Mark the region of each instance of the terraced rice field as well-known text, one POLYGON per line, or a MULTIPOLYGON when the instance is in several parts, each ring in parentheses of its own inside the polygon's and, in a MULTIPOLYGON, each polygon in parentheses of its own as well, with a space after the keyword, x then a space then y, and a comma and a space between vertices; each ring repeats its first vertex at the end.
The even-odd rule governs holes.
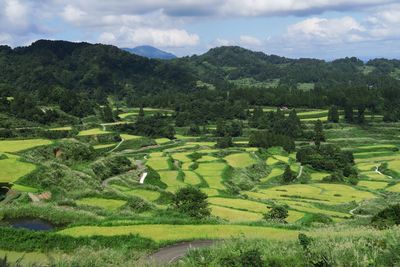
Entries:
POLYGON ((359 202, 365 199, 371 199, 376 197, 372 193, 358 190, 350 186, 339 184, 315 184, 309 185, 299 184, 290 185, 280 186, 274 187, 267 189, 258 190, 258 192, 245 192, 248 196, 253 197, 259 199, 278 199, 296 198, 313 200, 331 203, 345 203, 353 201, 359 202))
POLYGON ((0 250, 0 259, 4 259, 5 257, 7 258, 9 262, 11 262, 15 263, 19 261, 19 266, 41 266, 45 265, 47 266, 50 261, 49 257, 46 254, 37 252, 20 252, 12 251, 0 250))
POLYGON ((94 128, 92 129, 84 130, 79 132, 78 136, 86 136, 101 135, 108 134, 112 132, 104 131, 102 129, 98 128, 94 128))
POLYGON ((16 181, 20 178, 30 173, 36 169, 36 166, 33 164, 20 161, 20 157, 19 157, 15 155, 7 154, 5 155, 9 158, 0 160, 0 183, 11 183, 16 181))
POLYGON ((153 202, 151 201, 156 201, 160 196, 161 195, 160 192, 148 190, 140 189, 132 189, 134 190, 130 190, 123 192, 125 195, 132 196, 137 196, 142 198, 148 201, 153 202))
POLYGON ((219 158, 212 156, 209 155, 205 155, 203 156, 199 159, 196 161, 200 163, 205 162, 210 162, 214 161, 219 160, 219 158))
POLYGON ((158 171, 161 170, 169 170, 170 167, 169 166, 168 158, 167 157, 153 156, 147 160, 146 165, 158 171))
POLYGON ((260 213, 257 213, 246 211, 239 210, 225 207, 213 205, 210 205, 212 215, 231 222, 236 222, 253 221, 257 221, 261 220, 264 216, 260 213))
POLYGON ((225 187, 222 182, 222 176, 223 172, 227 166, 226 165, 225 163, 213 162, 211 163, 203 163, 199 164, 199 167, 194 171, 198 174, 202 176, 209 186, 211 188, 223 190, 225 189, 225 187))
POLYGON ((387 187, 387 191, 400 193, 400 183, 397 184, 388 188, 387 187))
POLYGON ((127 141, 131 140, 135 140, 143 138, 142 136, 133 135, 127 134, 120 134, 121 138, 127 141))
POLYGON ((167 138, 159 138, 155 139, 155 140, 158 145, 160 145, 170 142, 171 140, 167 138))
POLYGON ((285 169, 276 167, 271 170, 271 172, 267 175, 268 176, 259 180, 263 183, 264 183, 268 181, 273 178, 283 175, 284 171, 284 170, 285 169))
POLYGON ((241 235, 245 235, 248 238, 262 239, 279 240, 295 240, 298 235, 298 231, 268 227, 239 225, 179 225, 157 224, 155 225, 141 225, 119 226, 108 227, 96 226, 79 226, 65 229, 58 232, 59 234, 76 237, 85 236, 111 236, 137 234, 142 237, 149 238, 157 242, 197 239, 225 239, 241 235))
POLYGON ((99 198, 93 197, 89 198, 83 198, 75 201, 79 205, 91 206, 101 208, 106 210, 113 211, 117 210, 121 207, 126 204, 126 201, 122 200, 99 198))
POLYGON ((94 145, 93 148, 97 150, 97 149, 110 148, 114 147, 117 145, 115 144, 100 144, 98 145, 94 145))
POLYGON ((329 176, 330 175, 329 173, 321 172, 314 172, 310 173, 311 180, 316 181, 320 181, 324 178, 329 176))
POLYGON ((238 154, 233 154, 229 155, 224 158, 227 162, 228 164, 234 168, 244 168, 252 165, 256 163, 256 161, 250 154, 246 153, 236 153, 238 154))
POLYGON ((314 205, 310 203, 298 201, 284 200, 278 202, 289 205, 290 208, 303 212, 309 213, 320 214, 324 214, 328 216, 338 217, 343 218, 349 218, 350 216, 349 214, 340 212, 323 209, 318 208, 314 205))
POLYGON ((24 140, 0 140, 0 152, 6 152, 13 153, 18 152, 36 147, 41 146, 53 144, 51 140, 43 139, 26 139, 24 140))
POLYGON ((363 187, 374 190, 382 189, 386 187, 387 187, 388 183, 386 182, 368 181, 359 181, 357 185, 361 187, 363 187))
POLYGON ((178 177, 179 172, 177 171, 160 171, 157 173, 159 173, 161 181, 167 185, 168 186, 167 190, 173 192, 174 192, 180 188, 180 187, 184 187, 185 185, 183 182, 177 179, 178 177))
POLYGON ((202 181, 198 175, 194 172, 192 171, 184 171, 184 175, 185 175, 184 181, 186 184, 193 185, 199 185, 202 181))
POLYGON ((180 160, 179 161, 184 163, 193 161, 187 156, 193 152, 179 152, 181 153, 176 153, 172 154, 172 158, 176 160, 180 160))

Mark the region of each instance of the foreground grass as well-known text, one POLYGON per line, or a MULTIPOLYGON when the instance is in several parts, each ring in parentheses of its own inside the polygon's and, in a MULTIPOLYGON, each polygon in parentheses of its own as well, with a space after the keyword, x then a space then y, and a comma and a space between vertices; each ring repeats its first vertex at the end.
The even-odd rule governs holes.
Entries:
POLYGON ((112 227, 90 226, 81 226, 65 229, 58 232, 61 235, 66 235, 75 237, 90 236, 115 236, 122 235, 137 234, 142 237, 149 238, 157 242, 180 240, 201 239, 223 239, 230 238, 235 236, 244 235, 248 238, 258 238, 276 240, 292 240, 297 237, 298 231, 285 229, 281 229, 269 227, 238 225, 171 225, 159 224, 157 225, 141 225, 119 226, 112 227))

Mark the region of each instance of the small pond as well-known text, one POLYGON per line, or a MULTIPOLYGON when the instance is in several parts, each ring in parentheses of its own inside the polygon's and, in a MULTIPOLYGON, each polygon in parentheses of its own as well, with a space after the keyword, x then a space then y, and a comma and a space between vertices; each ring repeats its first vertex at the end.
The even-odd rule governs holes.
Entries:
POLYGON ((19 218, 17 219, 7 220, 7 224, 14 228, 22 228, 30 230, 41 231, 47 231, 51 230, 55 228, 55 226, 49 222, 41 219, 29 218, 19 218))

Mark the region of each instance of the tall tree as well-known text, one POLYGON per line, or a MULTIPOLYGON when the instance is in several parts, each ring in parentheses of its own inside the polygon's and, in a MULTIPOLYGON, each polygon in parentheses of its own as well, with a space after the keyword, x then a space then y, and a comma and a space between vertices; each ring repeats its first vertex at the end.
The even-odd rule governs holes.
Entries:
POLYGON ((349 104, 348 103, 345 107, 344 111, 345 113, 345 118, 346 122, 351 123, 354 121, 353 106, 349 104))
POLYGON ((335 123, 338 123, 339 121, 339 114, 337 106, 334 105, 330 107, 328 114, 328 121, 335 123))
POLYGON ((321 144, 321 142, 323 142, 325 141, 325 137, 323 131, 323 126, 321 121, 319 120, 317 120, 314 127, 314 139, 315 145, 319 148, 321 144))

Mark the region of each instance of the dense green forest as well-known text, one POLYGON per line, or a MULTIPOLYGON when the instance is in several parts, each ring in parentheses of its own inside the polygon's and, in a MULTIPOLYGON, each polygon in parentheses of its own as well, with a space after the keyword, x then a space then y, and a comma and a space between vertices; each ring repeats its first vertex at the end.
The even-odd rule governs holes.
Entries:
POLYGON ((131 106, 140 106, 168 108, 177 111, 179 119, 183 124, 203 122, 220 118, 243 118, 246 109, 252 106, 277 106, 323 108, 334 105, 340 108, 357 109, 362 113, 367 109, 373 114, 385 115, 385 121, 397 121, 400 116, 400 93, 399 60, 375 59, 366 63, 356 58, 344 58, 330 62, 314 59, 291 59, 252 51, 237 47, 225 47, 215 48, 202 55, 181 58, 168 61, 153 60, 130 54, 116 47, 100 44, 78 43, 40 40, 27 47, 20 47, 13 49, 7 46, 0 46, 0 98, 2 110, 21 118, 40 123, 64 120, 70 115, 83 117, 94 114, 97 106, 107 103, 107 97, 111 95, 131 106))

